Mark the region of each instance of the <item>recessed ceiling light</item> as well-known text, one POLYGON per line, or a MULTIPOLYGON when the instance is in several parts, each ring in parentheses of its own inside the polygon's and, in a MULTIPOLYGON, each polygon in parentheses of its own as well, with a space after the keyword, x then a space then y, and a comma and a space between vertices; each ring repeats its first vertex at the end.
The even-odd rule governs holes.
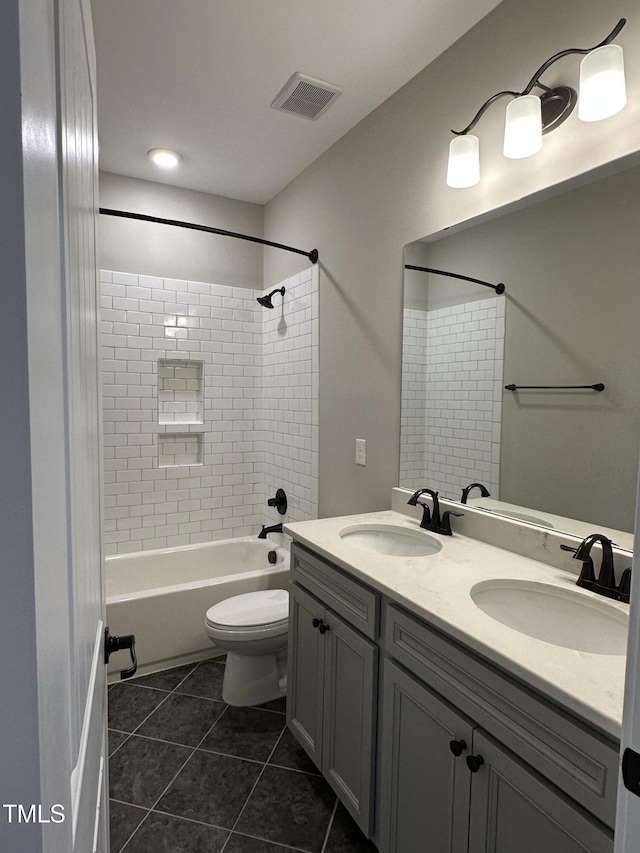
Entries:
POLYGON ((179 154, 171 150, 162 148, 155 148, 148 151, 148 156, 153 163, 163 168, 175 168, 180 162, 182 158, 179 154))

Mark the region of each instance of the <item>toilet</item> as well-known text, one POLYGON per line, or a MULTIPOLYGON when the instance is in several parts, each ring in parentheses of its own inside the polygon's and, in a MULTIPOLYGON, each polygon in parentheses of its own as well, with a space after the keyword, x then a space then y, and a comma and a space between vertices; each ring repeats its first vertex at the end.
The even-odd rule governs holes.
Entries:
POLYGON ((220 648, 227 652, 227 657, 222 692, 222 699, 230 705, 245 706, 261 704, 286 695, 286 674, 289 592, 280 588, 247 593, 229 598, 209 608, 205 618, 205 630, 210 639, 220 648))

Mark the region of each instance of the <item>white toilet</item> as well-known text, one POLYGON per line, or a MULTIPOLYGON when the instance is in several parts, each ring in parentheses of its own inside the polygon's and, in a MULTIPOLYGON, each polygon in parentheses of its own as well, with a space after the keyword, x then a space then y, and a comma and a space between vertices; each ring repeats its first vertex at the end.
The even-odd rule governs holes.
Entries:
POLYGON ((223 700, 233 706, 247 706, 260 704, 286 695, 286 672, 289 593, 282 589, 272 589, 242 594, 225 600, 209 608, 206 613, 205 622, 206 633, 216 645, 227 652, 227 657, 222 692, 223 700))

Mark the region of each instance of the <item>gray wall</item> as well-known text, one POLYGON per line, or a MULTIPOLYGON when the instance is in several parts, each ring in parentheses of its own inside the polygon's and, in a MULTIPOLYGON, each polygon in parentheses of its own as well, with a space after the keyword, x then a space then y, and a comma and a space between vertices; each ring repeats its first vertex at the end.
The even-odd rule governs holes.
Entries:
MULTIPOLYGON (((537 67, 553 53, 570 46, 590 46, 600 41, 629 10, 628 3, 614 0, 604 8, 599 0, 574 0, 559 5, 551 0, 505 0, 490 15, 331 148, 265 207, 265 237, 305 247, 317 247, 320 253, 320 514, 327 516, 386 508, 398 476, 403 269, 403 245, 617 158, 640 148, 640 53, 632 48, 640 42, 640 18, 631 19, 616 41, 625 48, 628 96, 627 109, 605 122, 582 124, 574 113, 560 129, 545 137, 543 152, 523 161, 507 161, 500 153, 504 108, 495 104, 480 122, 482 181, 474 188, 453 191, 444 184, 450 128, 465 126, 488 95, 506 88, 523 87, 537 67), (367 467, 354 465, 354 438, 368 439, 367 467)), ((302 268, 302 260, 273 251, 265 251, 265 288, 302 268)), ((548 70, 544 82, 577 84, 579 58, 570 56, 548 70)))
MULTIPOLYGON (((138 274, 261 289, 263 254, 261 245, 223 236, 103 215, 98 220, 99 260, 100 268, 138 274)), ((262 236, 263 206, 109 173, 100 172, 100 206, 201 224, 258 237, 262 236)))

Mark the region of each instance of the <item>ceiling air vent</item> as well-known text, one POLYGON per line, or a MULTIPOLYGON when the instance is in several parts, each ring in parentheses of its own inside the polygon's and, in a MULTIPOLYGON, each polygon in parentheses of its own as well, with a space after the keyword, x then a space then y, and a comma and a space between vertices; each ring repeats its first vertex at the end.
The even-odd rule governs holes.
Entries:
POLYGON ((342 92, 341 87, 311 77, 296 71, 288 81, 272 103, 271 107, 301 116, 310 119, 316 119, 326 111, 342 92))

